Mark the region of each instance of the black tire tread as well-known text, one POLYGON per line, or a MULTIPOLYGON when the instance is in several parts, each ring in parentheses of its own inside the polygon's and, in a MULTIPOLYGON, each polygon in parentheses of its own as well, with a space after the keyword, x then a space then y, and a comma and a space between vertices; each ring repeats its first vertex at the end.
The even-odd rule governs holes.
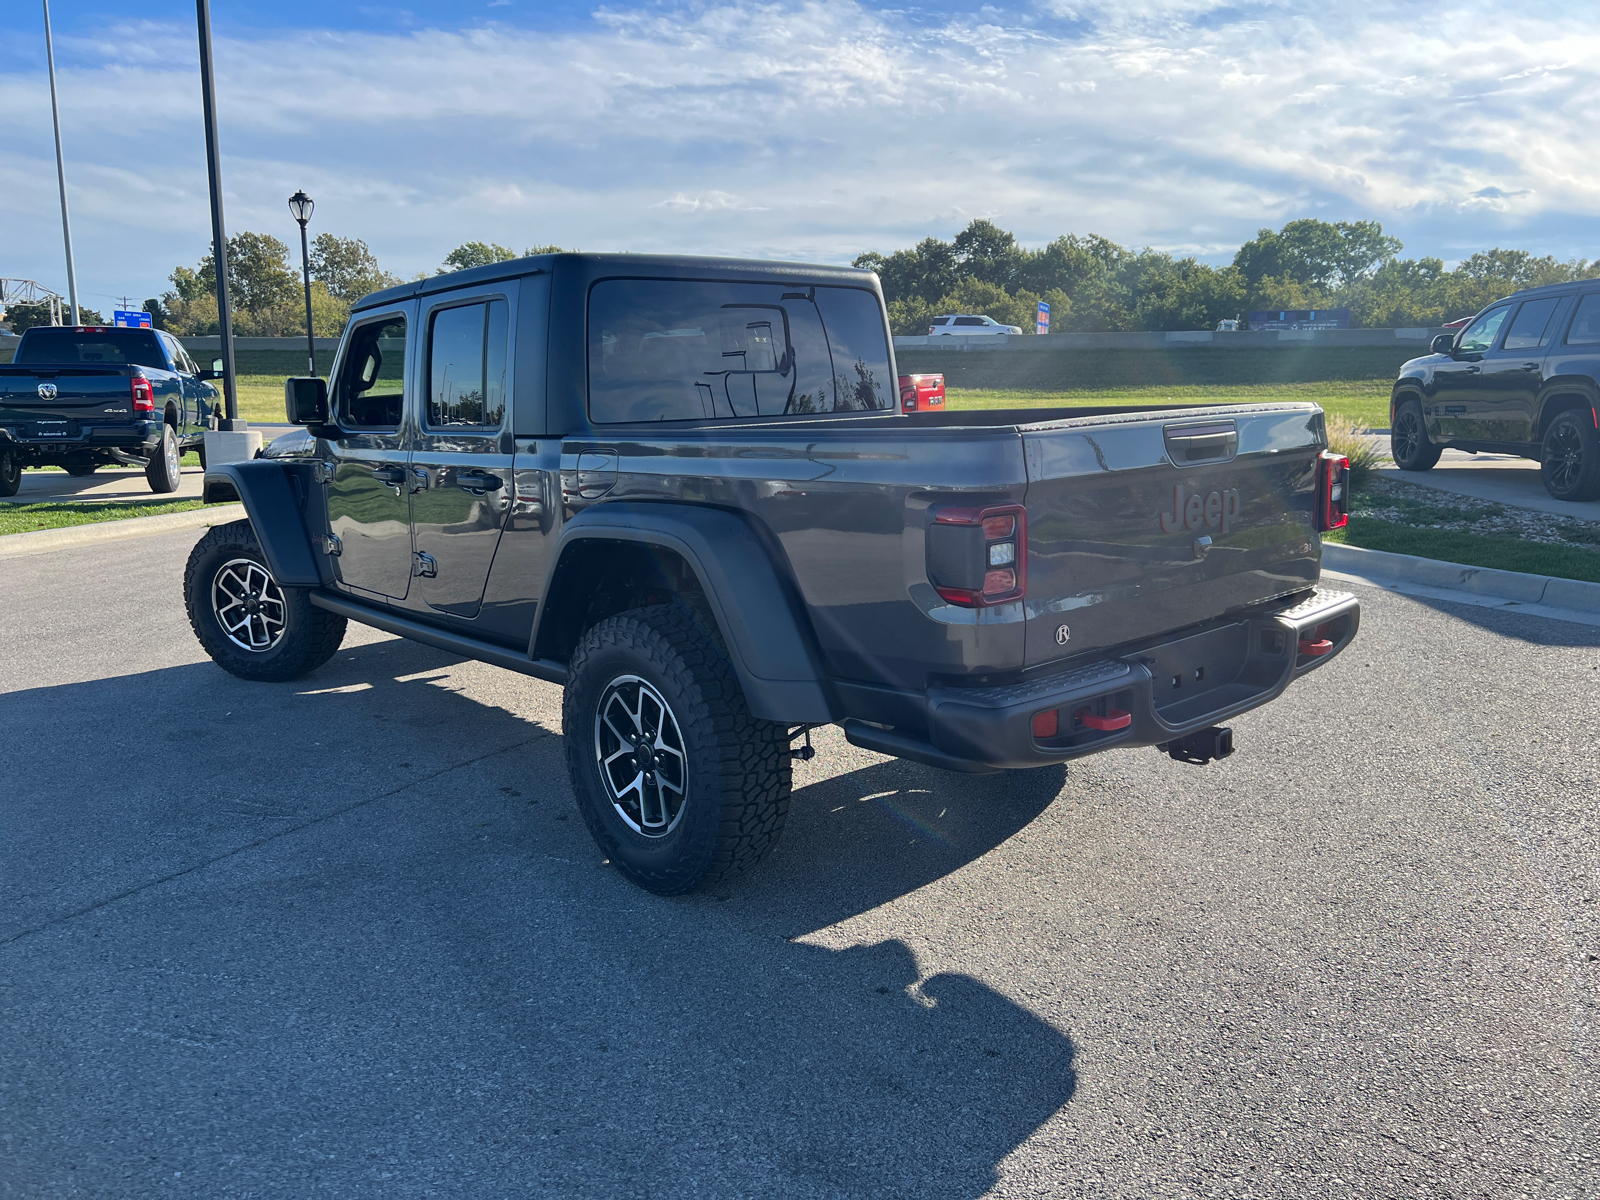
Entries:
POLYGON ((1421 433, 1423 446, 1419 448, 1418 457, 1408 466, 1400 463, 1397 456, 1395 458, 1396 466, 1403 470, 1427 471, 1436 465, 1442 453, 1443 447, 1432 442, 1427 433, 1427 429, 1420 403, 1414 399, 1408 399, 1401 402, 1396 411, 1396 420, 1402 410, 1414 409, 1421 433))
POLYGON ((251 681, 280 682, 298 678, 327 663, 339 649, 347 630, 347 618, 312 606, 304 589, 282 588, 290 613, 289 628, 277 653, 260 657, 239 651, 217 629, 208 602, 198 588, 209 588, 210 581, 199 578, 213 552, 222 551, 230 556, 251 557, 265 565, 266 561, 251 523, 246 519, 210 528, 191 551, 184 574, 184 596, 191 629, 212 659, 231 674, 251 681))
MULTIPOLYGON (((661 895, 680 894, 704 889, 753 868, 773 849, 787 819, 792 783, 790 748, 787 727, 752 717, 736 676, 724 653, 687 608, 669 604, 628 611, 594 625, 582 638, 571 659, 563 707, 566 756, 575 789, 584 785, 587 717, 576 710, 583 690, 571 685, 583 676, 587 660, 597 652, 615 646, 642 654, 688 698, 683 709, 674 708, 686 742, 710 751, 718 793, 719 819, 717 836, 708 856, 661 871, 623 870, 635 883, 661 895)), ((578 805, 594 840, 609 854, 616 849, 613 835, 587 803, 578 805)), ((695 780, 697 789, 707 782, 704 777, 695 780)))
POLYGON ((0 497, 8 497, 16 495, 20 489, 21 469, 20 465, 12 455, 6 454, 0 457, 0 497))
POLYGON ((1600 498, 1600 436, 1594 429, 1590 420, 1585 420, 1591 409, 1573 409, 1558 413, 1552 420, 1541 445, 1540 463, 1542 480, 1553 498, 1566 501, 1590 501, 1600 498), (1583 474, 1576 486, 1567 495, 1559 495, 1551 486, 1544 465, 1544 447, 1554 430, 1565 422, 1575 426, 1587 460, 1583 474))

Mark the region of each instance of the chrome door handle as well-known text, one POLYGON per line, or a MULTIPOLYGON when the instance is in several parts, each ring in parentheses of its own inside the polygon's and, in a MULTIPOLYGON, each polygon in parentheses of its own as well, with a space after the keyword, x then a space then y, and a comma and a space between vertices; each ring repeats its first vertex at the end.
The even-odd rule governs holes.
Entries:
POLYGON ((464 490, 472 492, 477 495, 483 495, 486 491, 500 489, 503 485, 503 481, 500 477, 480 470, 475 470, 459 473, 456 478, 457 485, 464 490))

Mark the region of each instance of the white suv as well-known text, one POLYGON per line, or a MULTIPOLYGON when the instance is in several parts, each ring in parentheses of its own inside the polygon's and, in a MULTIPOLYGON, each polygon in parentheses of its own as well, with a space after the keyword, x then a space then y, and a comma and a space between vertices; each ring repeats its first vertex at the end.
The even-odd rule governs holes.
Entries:
POLYGON ((1023 331, 1019 327, 1000 324, 988 316, 976 315, 948 315, 934 317, 929 327, 929 336, 988 335, 1020 335, 1023 331))

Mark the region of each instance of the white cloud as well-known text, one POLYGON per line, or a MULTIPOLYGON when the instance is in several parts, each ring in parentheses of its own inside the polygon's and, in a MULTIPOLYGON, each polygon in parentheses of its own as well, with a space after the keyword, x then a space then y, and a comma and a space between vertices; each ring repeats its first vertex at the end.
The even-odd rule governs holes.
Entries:
MULTIPOLYGON (((957 229, 974 215, 989 216, 1036 243, 1063 231, 1099 231, 1123 241, 1219 254, 1262 226, 1305 215, 1380 218, 1419 251, 1445 256, 1498 242, 1578 255, 1600 234, 1600 172, 1589 149, 1600 86, 1600 31, 1552 11, 1475 12, 1465 39, 1461 13, 1419 2, 1372 9, 1171 0, 1056 5, 1054 16, 1019 18, 997 9, 933 26, 843 0, 732 1, 675 9, 606 8, 585 28, 550 34, 497 25, 465 30, 314 31, 217 45, 230 227, 293 233, 282 198, 301 185, 317 197, 320 227, 366 238, 390 268, 405 274, 430 267, 464 239, 840 260, 957 229)), ((199 258, 207 228, 197 92, 189 30, 148 23, 73 44, 61 88, 81 271, 105 276, 105 290, 154 289, 172 263, 199 258), (145 108, 137 124, 104 120, 133 95, 145 108)), ((48 107, 41 74, 0 74, 0 106, 14 132, 0 156, 8 185, 6 271, 58 280, 48 107)))

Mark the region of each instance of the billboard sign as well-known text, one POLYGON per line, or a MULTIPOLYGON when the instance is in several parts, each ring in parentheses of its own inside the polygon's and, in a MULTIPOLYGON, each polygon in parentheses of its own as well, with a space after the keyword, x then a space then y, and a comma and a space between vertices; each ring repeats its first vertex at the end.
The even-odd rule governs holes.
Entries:
POLYGON ((113 310, 114 326, 120 328, 152 328, 152 318, 149 312, 139 311, 113 310))
POLYGON ((1036 334, 1045 335, 1050 332, 1050 307, 1049 303, 1041 300, 1038 305, 1038 311, 1036 321, 1036 334))
POLYGON ((1254 331, 1263 330, 1292 330, 1349 329, 1351 312, 1347 307, 1337 309, 1252 311, 1249 316, 1249 328, 1254 331))

